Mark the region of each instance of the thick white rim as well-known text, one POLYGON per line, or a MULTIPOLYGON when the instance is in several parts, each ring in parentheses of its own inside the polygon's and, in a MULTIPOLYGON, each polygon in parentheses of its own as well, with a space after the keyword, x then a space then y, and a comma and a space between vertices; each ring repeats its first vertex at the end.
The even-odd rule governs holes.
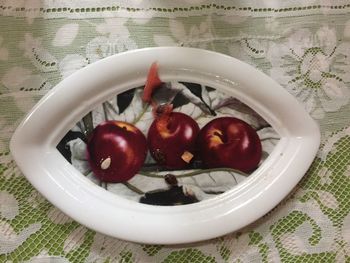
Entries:
POLYGON ((272 79, 250 66, 231 57, 213 52, 189 48, 169 47, 136 50, 112 56, 90 65, 66 78, 41 99, 16 130, 10 144, 11 151, 16 162, 24 174, 36 189, 51 202, 65 213, 82 224, 99 232, 122 239, 143 243, 170 244, 192 242, 208 239, 229 233, 243 227, 261 217, 279 203, 299 181, 307 170, 316 154, 320 141, 320 132, 316 124, 294 98, 272 79), (189 205, 173 207, 161 207, 145 205, 124 199, 95 185, 79 173, 56 149, 57 143, 70 128, 90 110, 113 94, 144 84, 149 67, 153 61, 159 61, 161 78, 165 81, 170 80, 192 81, 210 85, 236 97, 254 109, 274 127, 282 138, 272 153, 259 169, 245 181, 233 189, 212 199, 189 205))

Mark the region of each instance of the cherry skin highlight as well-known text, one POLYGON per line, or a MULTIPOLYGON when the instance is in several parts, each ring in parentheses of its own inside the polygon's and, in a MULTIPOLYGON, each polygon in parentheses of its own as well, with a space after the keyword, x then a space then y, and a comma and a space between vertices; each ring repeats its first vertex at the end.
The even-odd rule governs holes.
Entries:
POLYGON ((172 112, 160 115, 160 116, 154 120, 149 129, 147 138, 148 140, 148 146, 151 154, 158 164, 171 169, 180 169, 186 167, 191 161, 195 153, 195 144, 197 136, 199 132, 199 125, 189 116, 179 112, 172 112))
POLYGON ((141 131, 132 124, 120 121, 106 121, 106 122, 99 124, 93 131, 88 140, 87 147, 87 156, 91 169, 96 177, 102 181, 115 183, 120 182, 125 182, 132 178, 139 170, 143 164, 147 153, 147 142, 145 137, 141 131))
POLYGON ((200 157, 206 167, 211 168, 224 167, 236 169, 247 173, 256 169, 261 159, 262 153, 262 145, 257 133, 249 124, 239 119, 232 117, 221 117, 213 120, 206 124, 201 130, 198 136, 197 144, 200 157))

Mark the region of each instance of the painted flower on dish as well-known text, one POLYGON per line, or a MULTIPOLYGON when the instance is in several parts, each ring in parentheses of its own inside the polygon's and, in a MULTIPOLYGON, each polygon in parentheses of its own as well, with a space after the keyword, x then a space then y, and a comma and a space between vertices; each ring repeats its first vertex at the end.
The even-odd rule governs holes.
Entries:
POLYGON ((301 29, 295 32, 287 39, 279 43, 272 43, 269 48, 267 53, 267 57, 272 64, 272 68, 270 72, 271 76, 302 102, 313 117, 319 119, 323 118, 326 112, 334 112, 338 110, 349 102, 350 94, 350 90, 346 85, 350 80, 346 75, 350 68, 350 59, 345 51, 350 49, 350 43, 338 43, 335 30, 325 26, 314 33, 307 29, 301 29))
MULTIPOLYGON (((279 136, 260 115, 237 99, 215 89, 198 83, 174 82, 163 83, 153 98, 154 105, 171 102, 170 113, 157 106, 158 115, 154 114, 153 106, 145 105, 143 97, 148 89, 138 88, 131 89, 111 97, 102 104, 97 106, 69 131, 56 147, 62 155, 79 171, 93 182, 110 192, 141 203, 156 205, 176 205, 193 203, 214 197, 229 190, 244 180, 271 152, 279 140, 279 136), (232 144, 223 141, 234 137, 232 127, 241 131, 246 130, 248 135, 244 141, 248 143, 245 147, 255 149, 245 152, 238 148, 230 148, 232 144), (230 155, 222 155, 222 151, 239 152, 240 162, 234 161, 230 155), (115 140, 106 143, 106 137, 123 139, 124 148, 119 147, 119 142, 115 140), (198 148, 195 144, 200 137, 201 145, 223 145, 217 148, 211 146, 198 148), (134 159, 117 163, 122 157, 134 159), (105 155, 111 145, 114 145, 112 151, 105 155), (215 161, 207 157, 211 155, 215 156, 215 161), (147 155, 146 143, 150 151, 147 155), (118 173, 113 169, 118 166, 118 173), (200 127, 204 128, 200 134, 200 127), (120 173, 121 168, 125 171, 120 173)), ((77 61, 82 61, 82 56, 76 56, 77 61)))

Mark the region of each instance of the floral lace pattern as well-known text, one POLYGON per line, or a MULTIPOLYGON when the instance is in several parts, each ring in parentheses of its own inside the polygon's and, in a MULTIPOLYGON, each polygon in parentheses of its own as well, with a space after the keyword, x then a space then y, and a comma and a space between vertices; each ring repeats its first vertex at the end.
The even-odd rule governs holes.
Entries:
POLYGON ((324 118, 325 112, 335 112, 348 103, 350 96, 350 91, 347 85, 350 81, 347 73, 350 68, 350 59, 347 54, 350 49, 350 43, 337 43, 337 38, 335 29, 324 25, 313 34, 309 29, 301 29, 291 34, 287 41, 280 43, 272 43, 267 52, 267 57, 270 61, 272 65, 271 76, 277 80, 302 102, 314 118, 324 118), (281 53, 284 54, 281 58, 281 53))
POLYGON ((349 122, 350 104, 350 4, 345 0, 289 1, 278 2, 260 1, 217 1, 195 0, 178 3, 166 0, 162 1, 78 1, 5 1, 0 1, 0 158, 0 262, 300 262, 348 262, 350 258, 350 130, 349 122), (82 226, 53 206, 29 184, 13 160, 9 151, 9 141, 14 130, 24 116, 44 94, 64 78, 87 65, 105 57, 128 50, 153 46, 171 46, 197 47, 224 53, 245 61, 269 75, 300 101, 321 127, 322 143, 315 160, 303 179, 288 197, 265 216, 240 231, 211 240, 187 245, 170 246, 135 244, 102 235, 82 226))

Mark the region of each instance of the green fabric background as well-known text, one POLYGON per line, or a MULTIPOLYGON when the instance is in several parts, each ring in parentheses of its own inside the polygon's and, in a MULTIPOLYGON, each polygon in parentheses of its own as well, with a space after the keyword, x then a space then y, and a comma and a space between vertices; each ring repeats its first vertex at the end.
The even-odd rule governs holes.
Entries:
POLYGON ((200 0, 176 3, 169 1, 136 1, 129 3, 122 1, 32 1, 0 1, 0 262, 231 262, 350 262, 350 50, 350 4, 346 1, 263 1, 218 1, 214 3, 200 0), (60 212, 41 196, 27 181, 16 166, 9 152, 8 145, 13 132, 24 116, 44 94, 69 74, 104 57, 132 49, 163 45, 186 46, 208 49, 227 54, 242 60, 258 68, 276 80, 303 104, 320 126, 322 135, 322 143, 318 154, 309 170, 303 179, 288 197, 272 211, 256 222, 238 232, 200 243, 172 246, 141 245, 107 237, 87 229, 60 212))

